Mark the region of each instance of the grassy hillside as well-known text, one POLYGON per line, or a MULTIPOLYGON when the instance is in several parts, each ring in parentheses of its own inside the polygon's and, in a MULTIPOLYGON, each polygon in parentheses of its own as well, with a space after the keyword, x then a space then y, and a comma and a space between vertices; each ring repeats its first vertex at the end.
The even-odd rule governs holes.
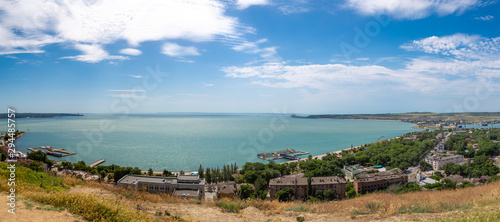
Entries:
MULTIPOLYGON (((127 190, 119 190, 112 186, 90 182, 84 182, 78 179, 58 177, 39 172, 35 172, 19 166, 16 170, 17 195, 35 202, 52 206, 80 216, 90 221, 209 221, 224 217, 224 221, 296 221, 296 217, 304 217, 306 221, 334 220, 332 221, 358 220, 367 221, 384 218, 391 220, 410 220, 415 217, 424 220, 451 221, 500 221, 500 182, 491 183, 486 185, 455 190, 429 191, 401 194, 375 193, 352 199, 335 202, 319 203, 288 202, 282 203, 276 201, 248 200, 250 201, 224 200, 216 202, 209 201, 183 200, 163 195, 157 195, 127 190)), ((9 188, 7 184, 8 172, 4 163, 0 163, 0 191, 7 192, 9 188)))

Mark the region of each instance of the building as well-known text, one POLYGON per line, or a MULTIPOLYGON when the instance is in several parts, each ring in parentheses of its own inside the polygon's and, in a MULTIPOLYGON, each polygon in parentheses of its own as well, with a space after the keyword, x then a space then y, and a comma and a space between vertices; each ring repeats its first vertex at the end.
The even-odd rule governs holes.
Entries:
POLYGON ((117 183, 117 188, 129 188, 137 190, 144 190, 151 193, 166 193, 170 195, 179 197, 188 198, 194 198, 201 199, 205 197, 205 180, 198 177, 198 175, 179 175, 176 177, 162 177, 154 176, 132 175, 126 175, 120 179, 117 183))
POLYGON ((251 187, 250 193, 253 194, 255 191, 255 187, 251 184, 237 184, 233 182, 231 183, 226 183, 218 184, 217 187, 217 197, 220 198, 234 198, 239 196, 240 194, 240 190, 242 185, 250 185, 251 187))
POLYGON ((354 180, 355 177, 360 174, 363 167, 358 164, 353 165, 345 166, 344 167, 342 170, 348 179, 354 180))
POLYGON ((357 193, 363 193, 372 192, 377 190, 384 189, 394 184, 406 183, 408 181, 408 177, 397 172, 393 170, 388 170, 390 171, 368 174, 362 174, 358 175, 358 177, 354 182, 354 188, 357 193))
POLYGON ((437 155, 426 157, 424 160, 433 167, 433 170, 442 170, 442 167, 447 163, 453 163, 458 164, 464 162, 464 157, 461 155, 443 155, 435 154, 437 155))
MULTIPOLYGON (((288 187, 292 188, 294 191, 294 198, 297 199, 306 200, 307 194, 308 178, 301 178, 297 177, 293 178, 285 178, 282 177, 278 178, 270 179, 269 188, 270 197, 274 197, 278 191, 282 190, 288 187)), ((346 181, 342 178, 335 176, 329 177, 312 177, 311 180, 312 191, 314 195, 317 190, 331 190, 336 192, 339 198, 345 198, 346 194, 346 181)))
POLYGON ((221 184, 217 185, 217 197, 220 198, 233 198, 237 196, 238 190, 236 183, 231 183, 233 184, 221 184))

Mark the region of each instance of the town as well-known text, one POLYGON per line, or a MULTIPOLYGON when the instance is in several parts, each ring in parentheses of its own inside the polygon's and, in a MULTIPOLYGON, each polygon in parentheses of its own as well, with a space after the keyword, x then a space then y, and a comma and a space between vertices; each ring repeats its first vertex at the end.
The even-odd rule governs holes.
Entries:
MULTIPOLYGON (((486 129, 463 128, 441 129, 432 131, 426 130, 406 134, 402 136, 315 157, 311 156, 278 164, 271 160, 268 164, 257 162, 244 164, 241 169, 235 164, 225 165, 221 168, 201 168, 196 172, 172 172, 165 170, 158 172, 151 170, 143 171, 136 167, 104 166, 100 165, 104 160, 88 165, 82 161, 75 163, 49 160, 46 152, 39 150, 25 154, 17 150, 14 159, 7 159, 8 147, 2 145, 2 161, 15 162, 32 170, 49 172, 55 175, 75 177, 85 181, 95 181, 111 184, 120 189, 128 189, 153 193, 162 193, 177 197, 184 198, 212 200, 220 198, 259 199, 276 199, 280 201, 328 201, 348 199, 374 192, 385 192, 400 193, 429 190, 455 189, 479 185, 499 179, 500 129, 496 128, 486 129)), ((7 139, 8 135, 2 135, 2 142, 7 139)), ((20 136, 25 132, 18 132, 16 136, 20 136)))

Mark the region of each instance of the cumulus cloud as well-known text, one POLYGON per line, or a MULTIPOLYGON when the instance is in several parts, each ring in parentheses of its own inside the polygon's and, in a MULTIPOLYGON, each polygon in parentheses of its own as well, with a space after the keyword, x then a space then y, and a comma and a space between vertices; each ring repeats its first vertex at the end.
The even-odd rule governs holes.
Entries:
POLYGON ((264 47, 260 46, 263 42, 264 43, 268 41, 267 39, 260 39, 260 40, 253 42, 244 40, 236 41, 232 42, 231 44, 233 45, 232 49, 236 51, 238 51, 250 54, 257 54, 265 60, 268 61, 276 61, 282 59, 276 55, 277 53, 277 47, 275 46, 264 47))
POLYGON ((476 6, 480 5, 481 1, 479 0, 347 0, 347 6, 363 14, 369 15, 380 14, 388 14, 399 19, 419 19, 427 17, 433 14, 436 14, 440 16, 444 16, 456 13, 459 14, 476 6))
POLYGON ((129 58, 124 56, 109 55, 107 51, 106 51, 99 45, 98 45, 76 44, 74 47, 79 50, 82 51, 83 55, 62 57, 64 58, 62 59, 70 59, 78 61, 86 62, 91 63, 95 63, 99 62, 103 60, 126 60, 129 58))
POLYGON ((240 78, 249 79, 252 83, 268 87, 281 88, 314 89, 322 91, 341 90, 345 91, 356 90, 376 89, 385 92, 409 92, 434 93, 438 92, 461 93, 453 89, 459 88, 463 89, 480 84, 481 79, 500 79, 500 37, 488 38, 459 34, 449 36, 433 37, 413 41, 400 47, 404 49, 428 53, 428 55, 417 58, 412 58, 404 62, 400 61, 403 68, 395 69, 379 65, 366 65, 324 64, 290 65, 283 63, 267 63, 262 65, 246 66, 230 66, 222 69, 228 78, 240 78))
POLYGON ((476 20, 488 21, 492 21, 494 18, 494 16, 490 15, 485 15, 487 16, 475 17, 476 20))
POLYGON ((500 52, 500 37, 492 38, 484 38, 477 35, 469 35, 458 33, 457 34, 440 37, 434 36, 414 41, 408 44, 402 45, 401 48, 411 51, 422 51, 433 54, 438 54, 455 57, 459 59, 499 59, 498 53, 500 52))
POLYGON ((254 5, 266 5, 270 4, 269 0, 238 0, 236 4, 236 7, 241 10, 242 10, 254 5))
POLYGON ((162 47, 162 53, 169 56, 174 57, 193 56, 200 55, 196 47, 190 46, 181 46, 177 44, 173 43, 165 43, 162 47))
MULTIPOLYGON (((216 0, 154 0, 142 2, 129 0, 63 1, 50 0, 44 1, 7 1, 1 0, 0 5, 0 54, 29 53, 41 53, 44 46, 55 43, 65 43, 72 44, 77 48, 93 47, 95 51, 78 56, 66 57, 86 62, 96 62, 106 59, 123 59, 123 57, 111 57, 102 51, 96 52, 98 46, 114 43, 119 40, 124 40, 132 46, 138 46, 141 42, 150 41, 181 39, 195 42, 210 41, 220 37, 234 38, 240 36, 246 29, 240 25, 236 18, 225 15, 225 5, 216 0)), ((131 50, 126 50, 124 54, 130 55, 131 50)))
POLYGON ((136 56, 140 55, 143 53, 140 50, 131 48, 128 48, 120 50, 121 55, 122 54, 136 56))

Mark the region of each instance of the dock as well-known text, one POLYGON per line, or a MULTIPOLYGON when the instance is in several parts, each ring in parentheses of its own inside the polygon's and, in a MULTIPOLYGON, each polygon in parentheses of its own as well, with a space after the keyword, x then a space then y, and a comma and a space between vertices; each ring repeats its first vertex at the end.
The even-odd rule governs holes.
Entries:
POLYGON ((63 149, 56 149, 50 146, 42 146, 38 147, 34 147, 30 148, 27 149, 34 152, 39 150, 43 149, 46 151, 41 151, 49 155, 57 157, 62 157, 71 155, 75 155, 77 153, 73 152, 67 151, 63 149))
POLYGON ((299 156, 309 154, 309 152, 302 151, 298 151, 293 149, 286 148, 288 149, 280 151, 265 153, 259 153, 257 156, 262 159, 265 160, 272 161, 270 160, 282 159, 295 160, 300 159, 296 156, 299 156))
POLYGON ((105 159, 101 159, 89 165, 89 167, 91 167, 92 168, 97 166, 105 162, 105 159))

